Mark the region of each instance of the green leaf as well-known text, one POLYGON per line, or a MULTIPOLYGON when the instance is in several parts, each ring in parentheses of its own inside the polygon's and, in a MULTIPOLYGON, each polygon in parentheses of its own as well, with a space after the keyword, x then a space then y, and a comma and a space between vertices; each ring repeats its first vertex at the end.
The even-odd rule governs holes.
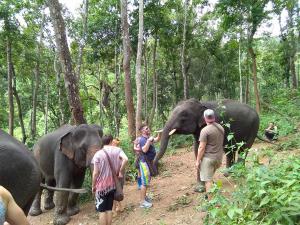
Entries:
POLYGON ((229 209, 228 213, 227 214, 230 219, 233 219, 235 213, 235 209, 234 208, 232 209, 233 208, 229 209))
POLYGON ((234 135, 232 134, 228 134, 227 139, 229 141, 233 139, 234 135))
POLYGON ((265 196, 262 200, 260 204, 260 207, 264 205, 265 205, 270 201, 269 196, 265 196))

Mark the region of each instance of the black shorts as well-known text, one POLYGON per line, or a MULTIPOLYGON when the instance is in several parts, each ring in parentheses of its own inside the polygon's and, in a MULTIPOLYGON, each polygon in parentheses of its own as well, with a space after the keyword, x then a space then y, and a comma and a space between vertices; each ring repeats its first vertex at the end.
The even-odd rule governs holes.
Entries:
POLYGON ((105 195, 103 196, 97 196, 96 194, 95 206, 96 204, 96 210, 97 212, 101 212, 112 211, 114 196, 114 194, 115 190, 113 190, 109 192, 105 195))

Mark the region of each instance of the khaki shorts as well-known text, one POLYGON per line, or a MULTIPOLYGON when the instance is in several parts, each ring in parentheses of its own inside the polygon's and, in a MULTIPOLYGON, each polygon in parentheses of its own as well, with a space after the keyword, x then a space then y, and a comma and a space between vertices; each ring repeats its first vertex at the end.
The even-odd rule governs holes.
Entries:
POLYGON ((200 173, 200 177, 201 181, 211 181, 213 178, 215 171, 221 166, 222 162, 221 160, 217 160, 208 158, 204 156, 201 162, 200 173))

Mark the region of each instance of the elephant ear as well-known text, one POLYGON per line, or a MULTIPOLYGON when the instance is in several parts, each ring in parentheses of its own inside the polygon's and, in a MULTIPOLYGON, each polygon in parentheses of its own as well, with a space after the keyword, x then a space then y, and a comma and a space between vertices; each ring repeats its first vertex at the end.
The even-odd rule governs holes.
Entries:
POLYGON ((70 132, 68 133, 61 138, 60 145, 60 149, 64 155, 65 155, 71 160, 73 160, 75 155, 74 153, 72 139, 72 133, 70 132))

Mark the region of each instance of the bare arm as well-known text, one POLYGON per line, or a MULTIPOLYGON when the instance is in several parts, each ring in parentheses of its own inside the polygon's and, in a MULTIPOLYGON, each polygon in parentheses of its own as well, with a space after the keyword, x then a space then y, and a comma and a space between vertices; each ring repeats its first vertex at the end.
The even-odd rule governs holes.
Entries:
POLYGON ((122 151, 121 151, 119 156, 122 160, 121 166, 120 168, 119 177, 121 178, 123 177, 125 172, 125 168, 127 164, 128 160, 128 158, 124 152, 122 151))
POLYGON ((156 136, 154 139, 154 141, 155 143, 160 141, 161 137, 161 132, 158 132, 157 138, 156 136))
POLYGON ((149 137, 147 140, 146 144, 142 147, 142 150, 145 154, 149 149, 149 148, 152 143, 154 139, 153 137, 149 137))
POLYGON ((17 204, 10 193, 8 191, 4 191, 7 196, 8 201, 7 206, 7 213, 6 217, 7 223, 8 221, 10 225, 29 225, 29 223, 24 213, 20 207, 17 204))
POLYGON ((199 166, 204 155, 205 149, 207 143, 205 142, 200 142, 198 149, 198 152, 196 162, 196 167, 199 168, 199 166))
POLYGON ((96 180, 100 172, 100 171, 97 165, 96 164, 95 162, 94 167, 92 178, 92 192, 94 193, 96 190, 96 180))

